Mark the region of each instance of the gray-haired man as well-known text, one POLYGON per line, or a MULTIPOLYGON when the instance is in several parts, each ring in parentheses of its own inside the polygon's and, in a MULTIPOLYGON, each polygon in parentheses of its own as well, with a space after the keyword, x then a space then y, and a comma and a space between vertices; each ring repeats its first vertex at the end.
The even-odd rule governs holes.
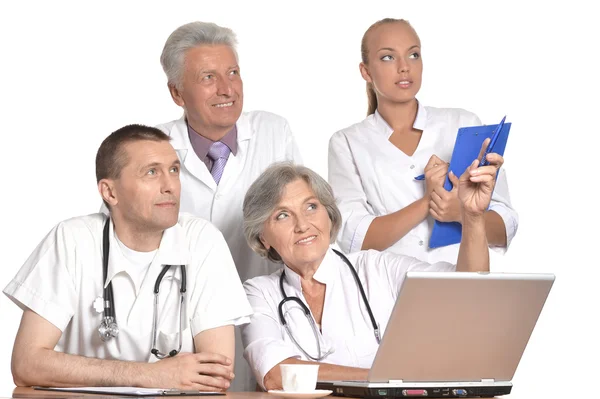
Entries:
MULTIPOLYGON (((253 181, 273 162, 287 160, 301 162, 298 150, 287 121, 282 117, 263 111, 243 112, 243 86, 236 48, 236 37, 232 30, 212 23, 192 22, 177 28, 168 38, 161 56, 161 63, 168 79, 168 88, 175 103, 183 108, 184 114, 180 119, 158 126, 162 130, 172 137, 172 143, 181 160, 181 210, 209 220, 221 230, 229 246, 239 274, 242 281, 277 270, 277 266, 253 253, 246 243, 242 229, 242 204, 245 193, 253 181)), ((236 377, 231 390, 254 390, 255 381, 242 355, 241 339, 236 331, 236 377)))

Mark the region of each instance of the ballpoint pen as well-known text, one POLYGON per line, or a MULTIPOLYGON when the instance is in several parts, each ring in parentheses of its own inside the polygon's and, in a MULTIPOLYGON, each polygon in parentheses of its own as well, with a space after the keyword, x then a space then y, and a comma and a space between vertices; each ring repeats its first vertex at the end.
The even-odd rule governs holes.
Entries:
MULTIPOLYGON (((499 134, 503 127, 506 117, 505 115, 494 132, 493 131, 492 137, 482 157, 480 162, 479 167, 489 165, 489 163, 486 159, 487 154, 489 154, 493 150, 499 136, 499 134)), ((415 177, 414 179, 419 181, 425 179, 425 173, 415 177)))
POLYGON ((506 117, 505 115, 494 132, 490 141, 480 161, 479 166, 480 167, 489 165, 489 163, 486 158, 487 155, 492 152, 497 141, 499 136, 499 134, 503 127, 506 117))
POLYGON ((425 179, 425 174, 420 174, 422 175, 417 176, 413 179, 418 180, 420 181, 425 179))

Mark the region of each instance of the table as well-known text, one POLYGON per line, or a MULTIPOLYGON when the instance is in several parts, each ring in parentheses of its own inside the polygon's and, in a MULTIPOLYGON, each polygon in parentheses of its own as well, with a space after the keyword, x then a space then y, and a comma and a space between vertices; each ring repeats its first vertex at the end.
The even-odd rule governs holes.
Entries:
MULTIPOLYGON (((88 394, 74 393, 56 392, 36 390, 28 387, 16 387, 12 393, 12 398, 35 399, 49 398, 53 399, 66 398, 73 399, 76 397, 89 397, 89 399, 112 399, 123 398, 123 396, 111 395, 100 395, 88 394)), ((248 398, 255 399, 277 399, 277 396, 264 392, 229 392, 224 396, 207 396, 203 397, 199 396, 195 398, 201 399, 204 398, 208 399, 212 398, 217 399, 233 398, 234 399, 248 398)), ((135 397, 130 397, 131 399, 135 399, 135 397)), ((192 399, 195 397, 186 397, 192 399)))
MULTIPOLYGON (((91 395, 76 393, 53 392, 49 391, 34 390, 33 388, 25 387, 16 387, 12 393, 12 398, 35 399, 40 399, 44 398, 55 399, 65 398, 72 399, 85 396, 91 399, 113 399, 122 398, 124 397, 105 395, 91 395)), ((248 398, 253 399, 281 399, 282 397, 264 392, 229 392, 224 396, 202 397, 197 397, 198 399, 207 398, 213 398, 217 399, 221 398, 236 399, 248 398)), ((512 395, 497 398, 512 399, 512 395)), ((341 398, 330 395, 324 398, 341 398)), ((0 399, 7 399, 9 398, 4 398, 0 397, 0 399)), ((544 399, 542 398, 534 398, 537 399, 544 399)), ((191 399, 194 397, 187 397, 191 399)))

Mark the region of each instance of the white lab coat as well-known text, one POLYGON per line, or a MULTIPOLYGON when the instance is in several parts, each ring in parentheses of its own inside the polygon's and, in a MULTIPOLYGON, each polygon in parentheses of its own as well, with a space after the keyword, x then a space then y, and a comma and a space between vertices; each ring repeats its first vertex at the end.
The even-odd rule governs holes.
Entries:
MULTIPOLYGON (((236 124, 237 132, 238 150, 236 155, 230 154, 218 187, 203 161, 199 159, 191 145, 186 122, 184 118, 161 125, 157 127, 172 137, 171 143, 175 149, 182 164, 180 176, 182 189, 181 196, 181 210, 209 220, 222 232, 228 244, 242 282, 253 277, 270 273, 276 270, 279 266, 259 256, 251 250, 246 241, 242 230, 243 218, 242 209, 244 197, 248 188, 261 173, 273 162, 288 160, 301 164, 301 158, 290 128, 286 120, 278 115, 262 111, 252 111, 241 115, 236 124)), ((243 391, 254 390, 255 386, 251 373, 242 355, 241 339, 236 328, 236 350, 235 373, 236 377, 230 390, 235 391, 243 391)))
MULTIPOLYGON (((142 281, 135 281, 139 273, 127 269, 128 262, 121 251, 111 222, 109 233, 110 246, 107 281, 112 280, 119 335, 107 342, 102 342, 97 331, 103 317, 102 307, 95 308, 97 298, 103 298, 103 227, 107 216, 100 213, 74 218, 61 222, 46 236, 3 292, 24 309, 31 309, 57 327, 62 333, 55 349, 65 353, 95 358, 145 362, 153 362, 157 360, 151 353, 155 282, 164 265, 186 265, 187 291, 184 308, 182 352, 194 352, 194 336, 205 330, 227 325, 247 323, 252 312, 235 269, 225 241, 217 229, 205 220, 187 215, 180 215, 178 223, 164 232, 159 248, 142 281)), ((179 266, 170 268, 159 285, 158 328, 157 348, 164 353, 178 348, 181 272, 179 266)))
MULTIPOLYGON (((377 111, 361 122, 337 132, 331 137, 329 145, 329 179, 342 214, 343 224, 338 237, 338 243, 344 252, 353 252, 361 249, 367 230, 375 217, 387 215, 403 208, 423 197, 425 190, 425 181, 417 181, 413 178, 421 174, 433 153, 446 162, 450 161, 458 127, 482 125, 480 119, 472 113, 461 109, 445 109, 422 106, 420 102, 413 128, 423 130, 422 137, 414 154, 410 157, 393 145, 389 140, 393 130, 377 111)), ((385 251, 408 255, 430 263, 441 261, 457 263, 459 244, 432 249, 427 246, 434 222, 433 217, 429 216, 385 251)), ((507 248, 517 231, 518 215, 511 205, 504 165, 500 171, 489 209, 497 212, 503 219, 506 228, 507 248)), ((507 249, 493 247, 500 252, 507 249)))
MULTIPOLYGON (((326 285, 323 315, 321 322, 321 330, 318 335, 323 353, 334 350, 321 362, 351 367, 370 368, 378 347, 371 321, 352 273, 347 264, 330 249, 312 278, 326 285)), ((280 322, 278 307, 283 298, 279 284, 281 269, 271 275, 257 277, 245 282, 244 286, 254 313, 249 324, 241 327, 245 349, 245 356, 252 368, 257 380, 263 384, 264 377, 272 368, 285 359, 292 357, 303 360, 309 360, 295 345, 280 322)), ((455 265, 443 262, 431 265, 406 256, 372 250, 356 252, 348 255, 348 259, 357 272, 382 337, 401 285, 407 271, 455 271, 455 265)), ((303 349, 314 357, 319 355, 313 331, 298 303, 287 301, 283 308, 290 330, 303 349)), ((299 275, 285 265, 284 291, 288 297, 297 296, 308 306, 303 295, 299 275)))
POLYGON ((172 138, 171 143, 175 149, 182 163, 181 174, 181 212, 187 212, 210 221, 222 232, 229 246, 242 282, 255 276, 267 274, 277 270, 278 266, 259 256, 250 249, 244 237, 242 226, 243 219, 242 210, 243 200, 247 190, 257 177, 273 162, 288 160, 300 163, 301 159, 291 131, 287 122, 284 118, 268 112, 255 111, 242 114, 236 124, 237 128, 238 151, 236 155, 230 154, 218 186, 203 161, 198 158, 191 145, 186 122, 184 118, 157 126, 172 138))

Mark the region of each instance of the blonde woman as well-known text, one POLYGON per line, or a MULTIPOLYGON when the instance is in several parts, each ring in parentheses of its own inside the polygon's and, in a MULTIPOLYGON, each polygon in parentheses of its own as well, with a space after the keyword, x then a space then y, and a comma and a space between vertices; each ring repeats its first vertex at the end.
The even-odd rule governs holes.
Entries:
MULTIPOLYGON (((444 109, 424 106, 415 98, 421 86, 423 65, 420 39, 410 24, 405 20, 385 19, 374 23, 365 33, 362 40, 360 71, 367 84, 369 106, 367 119, 334 134, 330 140, 329 151, 329 181, 339 202, 343 223, 337 242, 346 253, 371 249, 408 255, 430 263, 441 261, 456 263, 459 244, 433 249, 427 247, 434 220, 445 222, 460 222, 460 204, 456 187, 459 179, 451 173, 449 177, 455 188, 447 192, 443 187, 458 128, 465 126, 481 125, 479 118, 472 113, 461 109, 444 109), (425 173, 424 181, 416 181, 413 177, 425 173)), ((505 251, 517 231, 518 217, 510 202, 506 177, 501 169, 489 209, 485 213, 485 231, 489 246, 505 251)))

